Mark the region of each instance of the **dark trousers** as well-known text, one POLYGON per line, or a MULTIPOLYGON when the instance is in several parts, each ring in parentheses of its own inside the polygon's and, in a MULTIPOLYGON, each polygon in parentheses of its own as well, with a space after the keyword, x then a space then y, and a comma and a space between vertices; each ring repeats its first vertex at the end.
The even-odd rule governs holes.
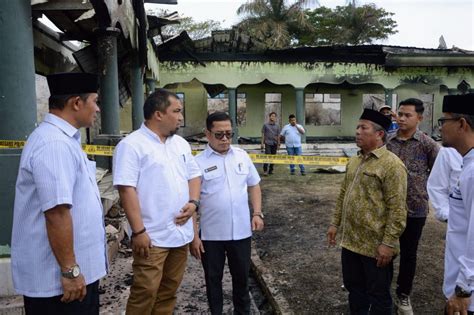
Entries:
MULTIPOLYGON (((265 144, 265 154, 271 154, 275 155, 277 152, 277 145, 271 145, 265 144)), ((263 164, 263 168, 264 172, 267 172, 267 169, 269 173, 273 173, 273 164, 265 164, 267 163, 263 164)))
POLYGON ((390 293, 390 287, 393 276, 393 260, 386 267, 377 267, 375 258, 364 256, 342 248, 341 258, 342 264, 343 282, 345 287, 349 292, 349 296, 350 314, 355 315, 369 314, 386 315, 392 314, 392 299, 390 293))
POLYGON ((92 315, 99 314, 99 281, 94 282, 94 283, 87 285, 87 293, 82 303, 77 300, 72 302, 66 303, 61 302, 62 295, 45 298, 30 297, 24 296, 24 306, 26 315, 46 315, 44 314, 53 315, 92 315))
POLYGON ((205 275, 206 291, 211 314, 223 314, 223 300, 222 283, 225 258, 227 255, 228 264, 232 279, 232 294, 233 298, 234 314, 250 314, 250 299, 248 282, 250 266, 251 242, 251 237, 246 239, 234 241, 203 241, 203 244, 205 252, 202 257, 202 262, 205 275))
POLYGON ((406 227, 400 238, 400 257, 399 272, 397 280, 397 287, 396 292, 399 297, 402 294, 409 295, 411 294, 416 268, 417 254, 417 250, 422 231, 425 224, 426 218, 412 218, 408 217, 406 227))

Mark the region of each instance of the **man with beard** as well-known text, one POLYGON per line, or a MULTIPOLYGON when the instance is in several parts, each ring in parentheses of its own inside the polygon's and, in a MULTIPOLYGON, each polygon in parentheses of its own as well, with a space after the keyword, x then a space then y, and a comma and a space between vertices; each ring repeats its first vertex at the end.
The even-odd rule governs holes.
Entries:
POLYGON ((144 124, 120 142, 115 150, 113 167, 114 185, 118 188, 123 206, 132 230, 133 267, 134 279, 126 308, 127 314, 172 314, 176 303, 176 292, 182 280, 187 260, 188 245, 194 238, 192 218, 199 206, 200 182, 200 170, 194 159, 189 144, 181 137, 175 134, 183 119, 181 102, 176 95, 160 88, 148 97, 144 105, 144 124))
POLYGON ((474 159, 474 93, 466 95, 450 95, 444 97, 443 106, 443 117, 438 120, 441 131, 443 145, 456 149, 463 158, 463 165, 457 184, 450 194, 445 256, 445 270, 443 288, 444 293, 447 299, 446 310, 447 315, 474 315, 474 300, 471 296, 474 289, 474 159))

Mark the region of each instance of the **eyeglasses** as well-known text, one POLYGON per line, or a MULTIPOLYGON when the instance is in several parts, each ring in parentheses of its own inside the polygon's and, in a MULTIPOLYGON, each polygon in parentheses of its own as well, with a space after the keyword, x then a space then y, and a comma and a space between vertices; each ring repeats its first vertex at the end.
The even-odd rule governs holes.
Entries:
POLYGON ((459 118, 442 118, 438 119, 438 126, 440 127, 447 121, 455 121, 461 119, 459 118))
POLYGON ((226 136, 227 139, 231 139, 233 137, 234 133, 232 131, 220 132, 213 132, 211 131, 215 138, 221 140, 226 136))

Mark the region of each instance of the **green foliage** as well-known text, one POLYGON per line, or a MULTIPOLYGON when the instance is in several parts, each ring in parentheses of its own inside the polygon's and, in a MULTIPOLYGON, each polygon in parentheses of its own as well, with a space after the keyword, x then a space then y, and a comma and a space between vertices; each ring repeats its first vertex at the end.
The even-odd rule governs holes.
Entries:
POLYGON ((295 33, 300 45, 352 45, 369 44, 376 40, 386 39, 390 35, 395 34, 397 25, 395 21, 391 18, 394 14, 386 11, 382 8, 378 8, 373 4, 368 4, 358 7, 353 4, 343 6, 337 6, 334 10, 323 6, 310 11, 305 11, 307 19, 313 27, 312 32, 306 32, 298 30, 295 33))
POLYGON ((237 14, 243 18, 237 26, 244 30, 251 36, 264 43, 268 48, 275 49, 285 48, 291 45, 295 38, 296 31, 309 31, 312 27, 305 15, 304 6, 317 1, 311 0, 299 0, 290 2, 286 0, 251 0, 239 7, 237 14))

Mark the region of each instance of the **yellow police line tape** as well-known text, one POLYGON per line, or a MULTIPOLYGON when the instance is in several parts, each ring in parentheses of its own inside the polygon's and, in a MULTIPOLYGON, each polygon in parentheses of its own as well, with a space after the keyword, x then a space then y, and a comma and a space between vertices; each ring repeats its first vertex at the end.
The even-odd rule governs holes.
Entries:
MULTIPOLYGON (((289 164, 301 164, 319 166, 343 166, 347 164, 348 158, 346 157, 309 156, 300 156, 278 155, 259 154, 249 153, 251 160, 255 163, 289 164)), ((84 152, 89 155, 106 156, 112 156, 115 146, 97 145, 82 145, 84 152)), ((19 149, 24 147, 26 141, 4 140, 0 140, 0 148, 8 148, 19 149)), ((193 155, 199 153, 199 151, 193 151, 193 155)))

